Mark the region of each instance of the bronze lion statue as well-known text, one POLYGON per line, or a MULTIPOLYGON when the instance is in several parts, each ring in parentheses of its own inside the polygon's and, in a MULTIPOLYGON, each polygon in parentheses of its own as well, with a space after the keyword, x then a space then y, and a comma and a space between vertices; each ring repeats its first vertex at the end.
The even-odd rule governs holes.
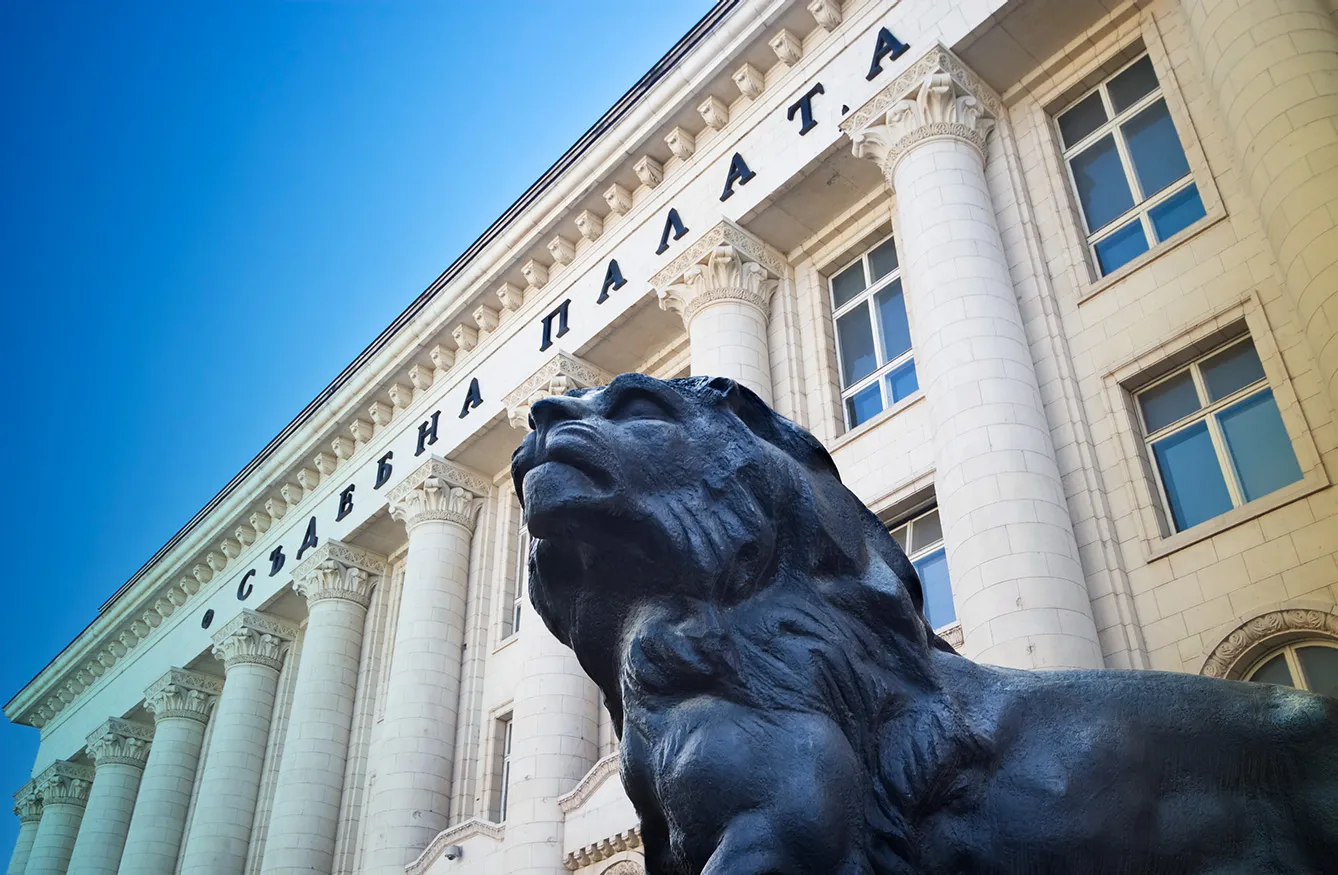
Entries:
POLYGON ((841 482, 832 460, 817 440, 731 380, 700 378, 661 381, 635 374, 532 405, 532 431, 513 458, 513 476, 531 534, 530 598, 550 630, 569 646, 603 693, 621 741, 621 780, 639 815, 649 875, 1013 875, 1338 873, 1338 701, 1289 689, 1170 673, 1118 671, 1031 672, 979 665, 956 654, 925 622, 917 574, 882 524, 841 482))

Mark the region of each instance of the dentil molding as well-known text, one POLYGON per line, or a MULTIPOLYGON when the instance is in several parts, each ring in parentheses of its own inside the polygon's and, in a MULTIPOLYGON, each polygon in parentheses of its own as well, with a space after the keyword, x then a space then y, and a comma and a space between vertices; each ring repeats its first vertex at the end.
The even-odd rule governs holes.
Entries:
POLYGON ((563 352, 558 351, 515 389, 503 397, 503 403, 506 408, 511 426, 522 431, 529 431, 529 410, 534 403, 545 398, 559 396, 574 388, 587 388, 607 385, 613 378, 600 369, 580 359, 563 352))
POLYGON ((472 532, 480 505, 479 500, 488 493, 488 482, 481 476, 434 455, 386 494, 391 516, 405 523, 410 530, 423 522, 432 520, 453 522, 472 532))
POLYGON ((784 258, 764 243, 728 220, 722 220, 672 262, 653 277, 650 284, 656 292, 662 310, 678 312, 689 328, 694 317, 708 304, 723 300, 736 300, 751 304, 767 316, 771 297, 787 268, 784 258))
POLYGON ((250 664, 264 666, 279 671, 288 645, 296 636, 296 630, 291 626, 271 617, 245 609, 214 633, 212 653, 223 662, 227 672, 236 666, 250 664))
POLYGON ((86 746, 98 767, 114 764, 129 765, 143 769, 147 760, 153 735, 153 727, 117 718, 110 718, 86 737, 86 746))
POLYGON ((388 569, 388 563, 383 557, 362 548, 335 540, 328 540, 313 551, 293 572, 293 589, 308 599, 309 603, 326 599, 342 599, 367 607, 370 603, 370 592, 388 569))
POLYGON ((947 137, 962 140, 973 146, 984 160, 987 136, 1003 113, 1002 101, 982 80, 945 47, 937 45, 881 90, 862 107, 841 123, 840 128, 850 136, 854 156, 872 160, 879 164, 890 185, 899 161, 917 145, 927 140, 947 137))
POLYGON ((563 864, 570 870, 575 870, 610 858, 619 852, 638 849, 642 844, 640 827, 638 826, 585 846, 567 854, 563 864))
POLYGON ((206 722, 211 710, 222 690, 223 684, 220 679, 199 673, 178 668, 172 668, 146 689, 145 696, 145 707, 153 713, 156 721, 168 718, 186 718, 206 722))

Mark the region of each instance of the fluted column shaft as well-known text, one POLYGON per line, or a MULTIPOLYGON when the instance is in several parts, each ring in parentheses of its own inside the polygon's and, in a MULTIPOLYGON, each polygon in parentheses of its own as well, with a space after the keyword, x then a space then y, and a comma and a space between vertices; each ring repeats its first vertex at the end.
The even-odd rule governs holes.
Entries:
POLYGON ((226 679, 215 713, 215 723, 199 787, 201 803, 196 806, 185 845, 180 875, 241 875, 245 869, 282 660, 295 633, 290 627, 255 612, 245 611, 214 635, 214 652, 225 664, 226 679))
POLYGON ((407 523, 408 547, 383 720, 371 761, 374 776, 367 808, 368 825, 363 869, 368 873, 400 873, 447 824, 459 701, 470 550, 477 496, 486 493, 486 482, 434 457, 387 494, 393 516, 407 523))
POLYGON ((87 748, 95 759, 96 771, 82 825, 73 850, 68 870, 69 875, 117 875, 153 734, 150 727, 112 718, 87 737, 87 748))
POLYGON ((174 668, 147 689, 144 704, 155 716, 153 740, 141 779, 118 870, 121 875, 174 875, 185 828, 185 822, 201 754, 206 723, 223 684, 217 678, 174 668))
MULTIPOLYGON (((945 50, 937 47, 890 86, 876 112, 874 125, 853 132, 856 154, 876 159, 895 192, 903 267, 918 372, 928 408, 936 467, 935 492, 941 515, 952 588, 968 655, 985 662, 1024 668, 1091 668, 1103 664, 1090 600, 1033 360, 985 176, 985 142, 994 124, 983 101, 999 112, 998 98, 985 96, 983 84, 945 50)), ((870 120, 867 108, 849 121, 870 120)))
POLYGON ((521 635, 521 678, 516 690, 512 722, 511 769, 507 800, 507 828, 503 871, 511 875, 565 875, 563 831, 565 819, 557 798, 570 791, 598 760, 599 690, 583 671, 572 650, 555 639, 527 600, 521 635))
POLYGON ((1338 148, 1338 26, 1322 0, 1181 0, 1233 147, 1237 164, 1259 209, 1269 242, 1283 274, 1285 285, 1336 411, 1338 407, 1338 166, 1331 157, 1338 148))
POLYGON ((24 875, 27 863, 41 818, 42 806, 40 797, 35 791, 35 784, 30 781, 15 794, 15 804, 14 811, 20 820, 20 831, 5 875, 24 875))
POLYGON ((93 775, 92 769, 59 760, 34 779, 43 801, 42 816, 35 834, 24 875, 65 875, 84 814, 93 775))
POLYGON ((305 875, 332 872, 366 616, 373 582, 385 572, 385 561, 357 548, 330 540, 294 571, 294 588, 308 599, 309 615, 298 669, 262 868, 263 875, 305 875))

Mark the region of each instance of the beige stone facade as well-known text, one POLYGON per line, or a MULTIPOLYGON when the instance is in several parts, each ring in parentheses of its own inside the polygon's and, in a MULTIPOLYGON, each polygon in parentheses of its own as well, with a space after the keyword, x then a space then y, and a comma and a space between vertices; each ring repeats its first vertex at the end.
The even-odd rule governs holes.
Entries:
POLYGON ((617 741, 594 688, 524 600, 526 532, 507 468, 535 400, 627 372, 732 376, 823 440, 849 485, 890 527, 922 574, 930 619, 969 657, 1017 667, 1155 669, 1338 687, 1338 292, 1338 6, 1318 0, 723 0, 635 92, 623 100, 100 611, 99 618, 5 706, 8 717, 42 732, 32 780, 14 795, 21 828, 8 875, 231 873, 620 875, 642 871, 636 817, 617 780, 617 741))

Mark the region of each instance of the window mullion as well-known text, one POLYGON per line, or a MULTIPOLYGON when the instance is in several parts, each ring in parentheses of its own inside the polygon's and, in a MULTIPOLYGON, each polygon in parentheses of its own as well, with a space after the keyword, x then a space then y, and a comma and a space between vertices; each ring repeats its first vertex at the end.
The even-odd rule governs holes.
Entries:
MULTIPOLYGON (((1131 154, 1128 149, 1122 129, 1119 125, 1114 125, 1112 131, 1118 154, 1134 199, 1133 209, 1138 209, 1146 198, 1136 173, 1131 154)), ((1118 224, 1118 219, 1117 221, 1111 224, 1118 224)))
POLYGON ((1209 434, 1219 465, 1222 469, 1224 480, 1234 507, 1239 507, 1245 503, 1244 493, 1240 483, 1225 439, 1215 414, 1209 414, 1206 418, 1209 434))
POLYGON ((1288 645, 1283 649, 1284 656, 1295 685, 1297 689, 1310 690, 1310 683, 1299 658, 1296 645, 1288 645))
POLYGON ((1169 497, 1165 490, 1164 479, 1157 456, 1153 448, 1154 441, 1149 438, 1145 444, 1145 449, 1152 471, 1154 480, 1164 513, 1173 532, 1178 530, 1178 526, 1169 497))

